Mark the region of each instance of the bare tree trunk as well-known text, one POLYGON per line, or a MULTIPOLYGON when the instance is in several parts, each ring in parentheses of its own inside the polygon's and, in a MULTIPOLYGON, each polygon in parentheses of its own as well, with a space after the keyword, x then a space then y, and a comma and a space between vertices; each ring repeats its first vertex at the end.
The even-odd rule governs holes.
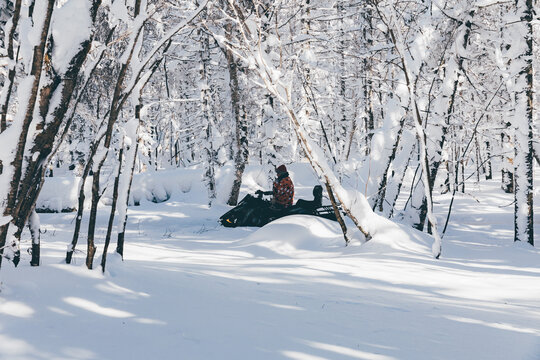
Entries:
MULTIPOLYGON (((205 182, 207 186, 208 196, 208 202, 210 207, 217 195, 216 190, 215 168, 216 166, 216 152, 214 148, 214 143, 213 128, 214 120, 211 111, 211 106, 210 101, 211 99, 209 79, 209 71, 211 58, 210 53, 210 44, 208 34, 199 29, 198 34, 199 35, 202 47, 200 51, 200 57, 201 63, 200 67, 201 91, 201 101, 203 117, 206 128, 206 146, 204 150, 206 154, 205 182)), ((207 14, 204 10, 200 17, 207 18, 207 14)))
POLYGON ((347 135, 351 133, 351 142, 353 133, 355 132, 350 129, 354 129, 356 125, 355 119, 350 119, 348 120, 346 103, 347 81, 346 82, 347 71, 345 61, 345 54, 346 48, 344 22, 344 18, 346 14, 343 0, 338 0, 336 4, 336 10, 339 21, 339 35, 338 48, 339 64, 338 87, 339 91, 338 96, 339 117, 340 128, 336 139, 338 145, 341 141, 341 146, 336 146, 336 152, 335 156, 340 159, 344 159, 347 157, 349 145, 348 146, 347 135))
POLYGON ((348 139, 348 141, 345 154, 345 161, 348 161, 350 157, 351 152, 353 143, 354 141, 354 136, 356 132, 357 128, 357 122, 355 118, 353 121, 352 127, 349 134, 348 139))
MULTIPOLYGON (((120 219, 119 231, 118 233, 116 250, 115 251, 123 257, 124 252, 125 232, 128 217, 127 210, 132 183, 134 173, 136 164, 137 154, 138 149, 139 145, 139 141, 143 140, 137 140, 136 144, 133 150, 133 158, 131 164, 130 170, 129 181, 127 186, 126 193, 125 204, 123 204, 125 207, 124 215, 120 219)), ((127 163, 130 157, 128 153, 126 156, 126 167, 127 163)), ((136 113, 140 114, 140 110, 137 110, 136 113)))
POLYGON ((459 162, 459 163, 461 166, 461 175, 462 179, 461 184, 461 192, 464 193, 465 193, 465 166, 466 160, 462 157, 459 162))
POLYGON ((514 241, 520 241, 527 242, 534 246, 534 226, 533 221, 534 217, 533 196, 533 126, 534 120, 533 107, 534 101, 533 72, 533 19, 534 9, 532 0, 516 0, 516 7, 517 13, 522 21, 515 25, 520 27, 520 32, 524 37, 525 48, 516 60, 523 62, 523 66, 516 80, 516 106, 513 124, 514 128, 515 145, 514 196, 515 200, 514 217, 514 241))
POLYGON ((396 157, 396 154, 400 146, 401 137, 403 132, 406 117, 404 115, 400 121, 398 133, 396 134, 396 138, 393 146, 392 151, 386 162, 385 170, 381 178, 381 180, 377 194, 377 196, 373 204, 373 210, 378 209, 381 213, 385 209, 383 208, 386 197, 386 188, 388 183, 389 171, 392 164, 396 157))
POLYGON ((114 183, 111 208, 107 230, 102 258, 101 262, 102 272, 105 272, 106 261, 107 253, 110 241, 116 208, 118 196, 118 189, 120 176, 121 174, 123 158, 123 152, 124 150, 123 145, 120 148, 118 159, 118 171, 114 183))
MULTIPOLYGON (((237 205, 243 175, 248 158, 247 124, 245 111, 241 111, 239 95, 240 93, 240 89, 238 79, 238 63, 230 49, 225 49, 230 80, 229 84, 231 92, 231 97, 232 113, 236 126, 235 137, 236 135, 236 152, 234 156, 235 168, 235 177, 229 198, 227 202, 228 205, 237 205)), ((228 23, 226 32, 230 39, 232 35, 232 26, 228 23)))
POLYGON ((31 236, 32 241, 31 256, 31 263, 30 261, 31 266, 39 266, 40 262, 40 224, 39 217, 35 210, 33 210, 29 219, 29 228, 31 236))
MULTIPOLYGON (((142 126, 141 114, 141 110, 143 106, 142 101, 142 92, 148 82, 159 67, 164 58, 163 56, 160 59, 155 61, 150 70, 150 73, 145 82, 140 85, 139 92, 138 103, 135 107, 135 119, 137 119, 138 126, 132 137, 137 142, 131 153, 126 154, 126 167, 130 159, 131 161, 131 165, 129 179, 125 195, 125 199, 123 203, 121 203, 121 207, 124 207, 123 212, 119 211, 120 222, 117 240, 116 252, 120 254, 123 260, 125 237, 125 231, 128 217, 127 210, 132 183, 134 173, 136 164, 137 155, 139 144, 142 140, 138 135, 139 130, 142 126), (129 158, 132 154, 132 160, 129 158)), ((170 40, 165 47, 164 54, 171 44, 170 40)))
POLYGON ((491 180, 493 176, 492 164, 491 159, 492 154, 491 153, 491 145, 490 141, 486 141, 485 143, 486 149, 487 162, 486 163, 486 172, 485 176, 486 180, 491 180))
POLYGON ((105 154, 98 165, 96 166, 97 170, 93 172, 92 187, 92 198, 90 214, 88 227, 87 248, 86 265, 88 269, 93 269, 93 261, 96 250, 95 241, 95 230, 97 215, 97 209, 99 201, 101 196, 100 189, 100 171, 107 155, 105 154))
POLYGON ((90 152, 87 159, 80 182, 79 187, 78 203, 77 214, 75 220, 75 224, 74 231, 71 244, 68 248, 66 255, 66 263, 70 265, 72 258, 73 254, 78 241, 83 216, 85 199, 85 186, 87 178, 93 165, 93 160, 102 138, 98 138, 90 147, 90 152))
POLYGON ((350 240, 347 233, 347 228, 336 201, 335 198, 331 185, 327 182, 325 183, 326 189, 328 194, 337 220, 340 226, 345 240, 345 245, 347 246, 349 244, 350 240))
POLYGON ((480 177, 481 173, 485 173, 482 162, 480 151, 480 147, 478 139, 478 137, 476 137, 475 142, 475 150, 476 174, 476 178, 478 185, 480 182, 480 177))
MULTIPOLYGON (((366 57, 362 60, 364 72, 362 79, 362 83, 365 108, 364 128, 365 134, 365 146, 366 150, 364 154, 369 155, 371 148, 371 142, 375 126, 374 121, 373 98, 373 82, 370 75, 373 66, 372 59, 366 57)), ((367 7, 364 17, 364 19, 368 25, 363 28, 363 38, 367 48, 371 47, 373 43, 371 31, 372 27, 371 20, 372 22, 372 12, 370 7, 367 7)))

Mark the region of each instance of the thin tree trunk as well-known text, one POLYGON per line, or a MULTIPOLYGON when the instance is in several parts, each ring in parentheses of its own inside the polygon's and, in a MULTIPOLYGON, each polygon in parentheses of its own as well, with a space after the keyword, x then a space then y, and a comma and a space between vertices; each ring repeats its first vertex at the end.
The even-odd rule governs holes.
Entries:
POLYGON ((328 194, 337 220, 340 226, 345 240, 345 245, 347 246, 349 244, 350 240, 347 233, 347 228, 338 206, 331 186, 328 182, 325 183, 326 189, 328 194))
POLYGON ((350 157, 352 147, 354 140, 354 136, 356 132, 357 128, 357 122, 355 118, 353 121, 352 127, 349 134, 348 141, 346 149, 345 157, 345 161, 348 161, 350 157))
POLYGON ((113 194, 111 208, 105 241, 103 253, 101 262, 102 272, 105 272, 106 261, 108 248, 109 247, 112 230, 116 208, 118 196, 118 191, 119 181, 121 174, 122 165, 123 159, 123 153, 124 149, 122 144, 119 152, 118 161, 118 170, 117 175, 114 182, 113 194))
POLYGON ((340 152, 336 152, 336 157, 343 159, 347 157, 348 150, 347 133, 354 133, 349 130, 355 127, 355 119, 348 120, 346 105, 346 97, 347 83, 346 81, 347 71, 345 63, 345 39, 344 18, 346 14, 344 6, 344 0, 338 0, 336 4, 336 9, 339 20, 339 33, 338 50, 339 62, 338 89, 339 87, 338 101, 340 117, 339 122, 340 122, 341 132, 336 140, 341 140, 342 144, 339 148, 340 152))
POLYGON ((465 159, 462 158, 459 163, 460 163, 461 167, 461 175, 462 179, 461 184, 461 192, 464 193, 465 193, 465 159))
POLYGON ((393 182, 387 182, 385 193, 385 198, 382 200, 388 204, 383 209, 383 211, 387 216, 389 218, 393 217, 397 201, 402 189, 407 170, 409 166, 411 159, 414 155, 415 147, 414 135, 410 133, 407 133, 407 137, 402 141, 403 147, 397 157, 399 160, 394 161, 393 171, 393 182), (406 139, 410 137, 410 141, 406 139), (384 211, 384 209, 388 209, 388 211, 384 211))
POLYGON ((533 221, 534 217, 533 196, 533 125, 534 121, 533 106, 534 102, 533 71, 533 16, 534 12, 532 0, 517 0, 516 4, 517 12, 522 22, 513 26, 520 26, 524 37, 525 49, 523 53, 519 55, 517 60, 523 62, 523 68, 516 80, 516 106, 514 118, 515 147, 514 176, 514 196, 515 200, 514 215, 514 241, 527 242, 534 246, 534 226, 533 221))
MULTIPOLYGON (((363 68, 362 84, 365 110, 364 126, 365 134, 365 156, 369 155, 371 150, 371 143, 375 126, 374 121, 373 98, 373 84, 372 77, 370 76, 374 62, 368 57, 366 57, 362 60, 363 68)), ((366 48, 370 48, 373 44, 371 31, 372 27, 372 11, 370 7, 366 7, 365 11, 364 20, 367 25, 363 27, 363 39, 366 44, 366 48)))
MULTIPOLYGON (((125 201, 120 205, 124 208, 123 212, 119 210, 120 224, 117 239, 117 245, 115 251, 121 255, 123 260, 125 237, 125 231, 128 217, 127 210, 134 172, 136 165, 137 155, 139 144, 143 140, 139 136, 139 130, 143 125, 141 117, 141 110, 143 106, 142 101, 142 92, 148 82, 159 67, 161 62, 165 58, 162 57, 154 63, 150 71, 149 75, 144 83, 140 85, 139 92, 138 103, 135 107, 135 119, 137 119, 138 125, 132 139, 135 139, 136 143, 132 153, 133 158, 131 164, 129 180, 125 195, 125 201)), ((130 153, 126 153, 126 167, 130 158, 130 153)), ((170 40, 164 49, 167 50, 171 43, 170 40)))
MULTIPOLYGON (((210 97, 209 70, 211 58, 210 55, 210 46, 208 34, 200 29, 198 33, 199 37, 201 37, 202 48, 200 51, 200 57, 201 63, 200 67, 201 91, 201 100, 203 121, 206 126, 206 146, 204 150, 206 155, 206 159, 205 182, 207 186, 208 196, 208 202, 210 206, 216 197, 216 190, 215 167, 216 163, 215 156, 213 130, 213 119, 211 115, 210 103, 211 95, 210 97)), ((208 17, 205 10, 201 15, 204 20, 208 17)))
POLYGON ((83 216, 85 199, 85 186, 87 178, 93 165, 93 160, 102 138, 98 138, 90 147, 90 152, 87 159, 80 182, 79 187, 78 204, 77 213, 75 221, 74 231, 71 244, 68 248, 66 255, 66 263, 69 264, 71 263, 73 254, 78 241, 83 216))
MULTIPOLYGON (((231 95, 232 114, 236 125, 235 129, 236 145, 234 160, 235 164, 235 177, 227 204, 230 205, 237 205, 243 175, 248 158, 247 120, 245 112, 240 113, 241 109, 239 96, 240 92, 238 77, 238 65, 231 50, 226 48, 226 56, 230 79, 229 84, 231 95)), ((227 26, 227 36, 231 37, 232 27, 229 23, 227 26)))
POLYGON ((32 241, 31 256, 31 263, 30 261, 31 266, 40 266, 40 224, 39 217, 35 210, 33 210, 29 219, 29 228, 31 236, 32 241))
MULTIPOLYGON (((143 140, 137 140, 135 147, 133 150, 133 158, 130 169, 129 182, 127 187, 126 194, 125 208, 124 214, 120 220, 119 230, 117 238, 117 245, 115 251, 123 257, 124 252, 125 232, 128 217, 127 210, 132 183, 134 173, 136 165, 138 146, 139 148, 139 141, 143 140)), ((130 158, 128 153, 126 156, 126 161, 130 158)), ((140 110, 135 112, 140 113, 140 110)))
POLYGON ((485 142, 486 148, 486 153, 487 159, 486 168, 486 172, 485 176, 486 180, 491 180, 493 176, 493 173, 491 159, 492 154, 491 153, 491 143, 488 141, 485 142))
POLYGON ((87 239, 87 248, 86 265, 88 269, 93 269, 93 261, 96 250, 95 241, 95 230, 97 215, 97 209, 99 201, 101 196, 100 191, 100 171, 104 161, 105 162, 106 154, 102 159, 97 167, 97 170, 93 173, 92 186, 92 198, 90 214, 89 219, 87 239))
MULTIPOLYGON (((349 244, 350 240, 347 233, 347 228, 339 210, 339 208, 333 192, 331 184, 327 181, 325 184, 327 191, 329 197, 333 208, 334 213, 338 222, 340 225, 344 238, 346 246, 349 244)), ((321 120, 320 123, 323 134, 324 139, 330 153, 331 153, 331 149, 329 139, 326 132, 324 125, 321 120)), ((334 164, 337 164, 337 158, 333 157, 334 164)))
POLYGON ((398 151, 400 144, 401 136, 403 132, 406 117, 404 115, 400 121, 398 132, 393 146, 392 151, 386 162, 385 170, 381 178, 377 195, 372 208, 373 210, 378 209, 381 213, 385 209, 383 208, 386 197, 386 189, 389 175, 389 171, 393 161, 395 160, 397 151, 398 151))
POLYGON ((480 183, 480 179, 482 164, 479 145, 478 138, 476 138, 475 145, 475 155, 476 161, 475 159, 476 171, 476 179, 478 185, 480 183))

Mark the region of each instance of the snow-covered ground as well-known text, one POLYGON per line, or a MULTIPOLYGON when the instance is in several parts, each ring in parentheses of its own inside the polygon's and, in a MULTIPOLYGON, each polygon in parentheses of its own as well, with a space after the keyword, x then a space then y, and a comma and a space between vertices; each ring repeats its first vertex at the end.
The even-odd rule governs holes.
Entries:
MULTIPOLYGON (((42 264, 39 268, 29 266, 29 240, 22 244, 23 257, 18 269, 5 261, 0 271, 0 359, 20 359, 279 359, 454 360, 473 359, 540 360, 540 250, 526 244, 513 244, 512 196, 500 191, 497 180, 457 196, 450 227, 444 239, 442 257, 436 261, 431 254, 431 238, 403 226, 390 224, 386 233, 381 232, 366 245, 356 241, 346 248, 337 223, 307 216, 285 217, 262 228, 222 228, 216 219, 229 208, 224 205, 207 206, 203 185, 196 180, 181 183, 168 201, 157 204, 143 200, 140 207, 130 207, 124 262, 110 253, 105 274, 99 268, 101 243, 95 261, 95 270, 89 272, 84 265, 86 243, 83 233, 71 266, 62 263, 72 234, 73 213, 41 214, 42 233, 42 264)), ((300 198, 309 198, 315 180, 305 167, 297 166, 291 172, 300 198)), ((263 176, 253 168, 246 176, 243 194, 265 185, 263 176)), ((436 211, 442 224, 450 195, 436 197, 436 211)), ((101 211, 97 236, 101 242, 105 234, 106 211, 101 211)))

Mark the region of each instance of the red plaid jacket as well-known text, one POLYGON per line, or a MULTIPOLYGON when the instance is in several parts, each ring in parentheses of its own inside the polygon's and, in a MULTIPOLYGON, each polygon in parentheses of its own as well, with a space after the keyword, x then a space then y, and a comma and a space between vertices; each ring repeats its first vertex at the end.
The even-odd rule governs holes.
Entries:
POLYGON ((294 194, 294 187, 293 183, 291 179, 288 175, 288 173, 283 173, 285 174, 280 175, 273 184, 273 199, 274 203, 283 207, 287 207, 292 206, 293 202, 294 194))

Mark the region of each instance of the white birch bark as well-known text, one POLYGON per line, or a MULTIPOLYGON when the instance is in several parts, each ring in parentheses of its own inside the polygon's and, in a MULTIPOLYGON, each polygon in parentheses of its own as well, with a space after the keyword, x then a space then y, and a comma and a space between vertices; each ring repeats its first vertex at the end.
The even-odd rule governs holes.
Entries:
POLYGON ((514 241, 523 241, 534 245, 533 206, 533 95, 533 31, 532 23, 533 17, 533 0, 517 0, 516 5, 516 22, 511 25, 513 34, 511 48, 516 47, 512 52, 516 55, 512 62, 510 69, 517 71, 512 86, 515 99, 515 107, 512 118, 512 122, 514 129, 514 144, 515 148, 514 165, 514 194, 515 198, 514 219, 514 241))

